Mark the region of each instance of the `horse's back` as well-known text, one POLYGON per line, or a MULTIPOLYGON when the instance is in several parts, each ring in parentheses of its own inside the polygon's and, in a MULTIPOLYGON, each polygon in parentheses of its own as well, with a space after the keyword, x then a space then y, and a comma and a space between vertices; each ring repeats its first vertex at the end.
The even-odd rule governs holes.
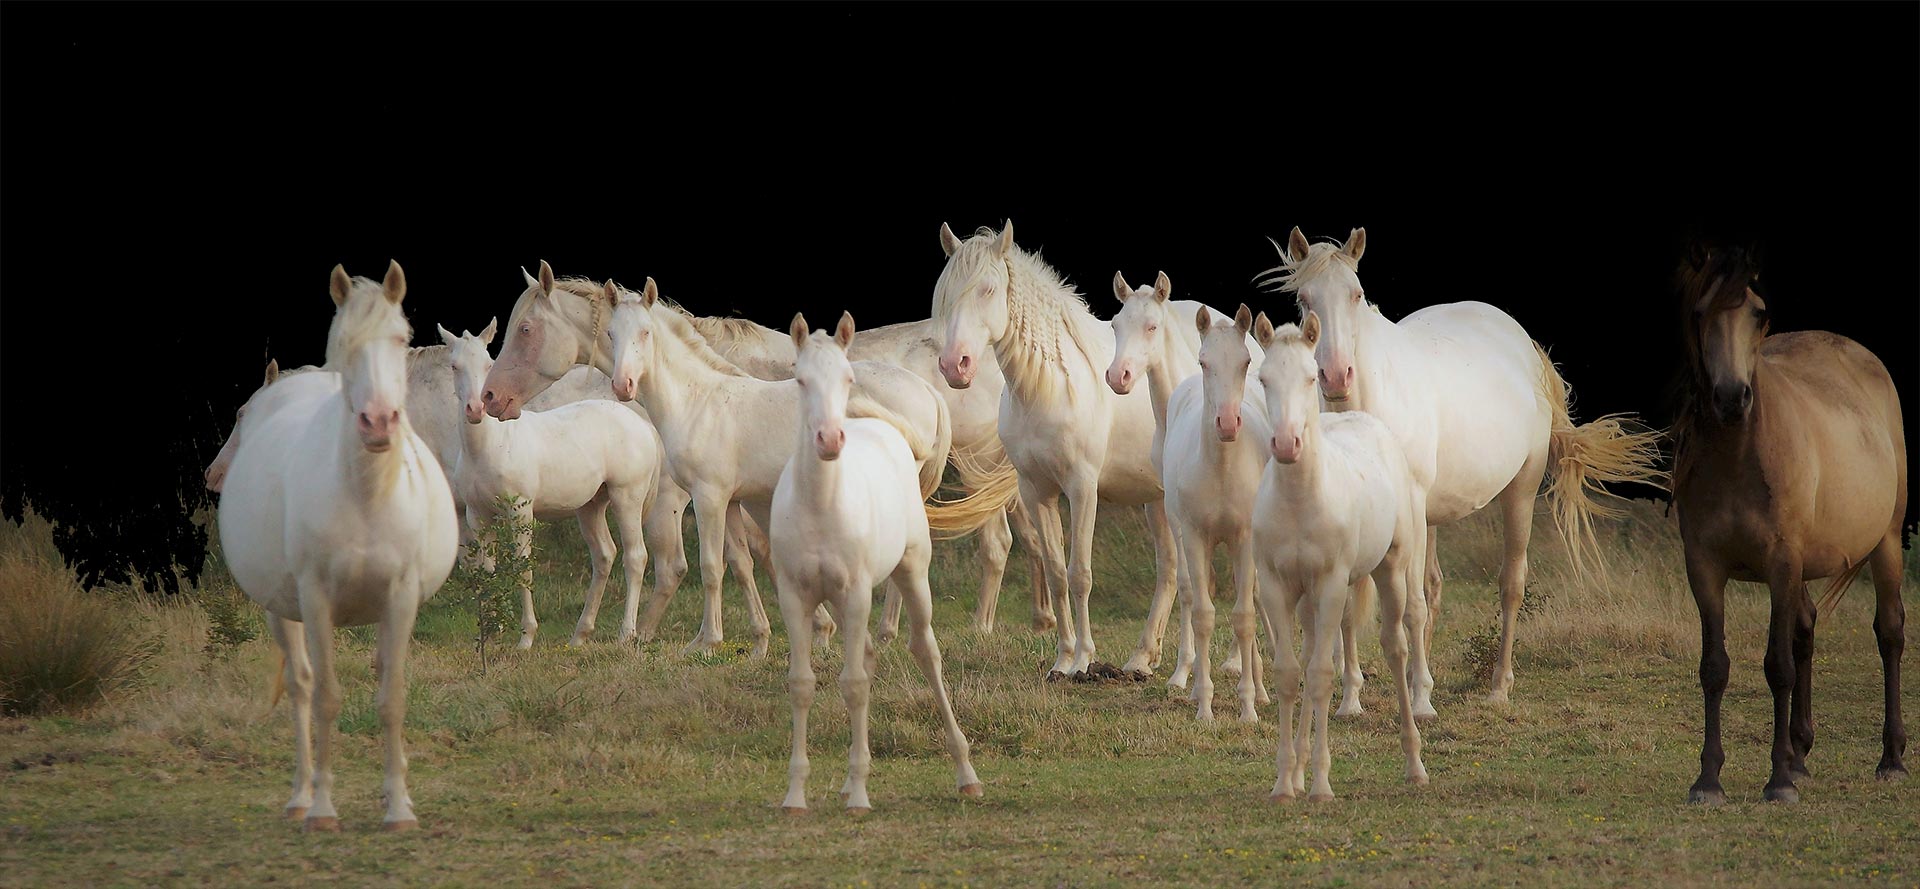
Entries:
MULTIPOLYGON (((1809 448, 1811 455, 1785 454, 1769 471, 1791 475, 1796 482, 1775 487, 1794 489, 1811 485, 1811 526, 1845 550, 1870 547, 1905 518, 1907 463, 1900 405, 1894 382, 1882 362, 1871 351, 1849 338, 1825 331, 1801 331, 1770 336, 1761 343, 1760 360, 1778 387, 1756 386, 1756 409, 1768 412, 1767 426, 1792 437, 1793 449, 1809 448), (1792 431, 1783 429, 1782 414, 1791 417, 1792 431)), ((1839 556, 1850 563, 1862 553, 1846 552, 1839 556)))
POLYGON ((625 487, 652 483, 657 476, 661 454, 660 440, 653 425, 622 402, 591 398, 560 405, 545 411, 525 413, 507 427, 521 439, 538 436, 532 447, 518 447, 513 450, 538 456, 542 491, 553 485, 577 490, 553 491, 564 499, 585 502, 594 496, 601 484, 625 487), (534 423, 525 423, 529 417, 537 417, 534 423))

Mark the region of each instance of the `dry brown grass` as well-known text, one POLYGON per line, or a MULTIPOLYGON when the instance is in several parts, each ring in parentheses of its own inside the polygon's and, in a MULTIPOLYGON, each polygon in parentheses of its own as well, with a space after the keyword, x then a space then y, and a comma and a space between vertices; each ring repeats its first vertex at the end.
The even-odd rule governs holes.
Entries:
POLYGON ((43 519, 29 513, 22 525, 0 521, 0 712, 10 715, 84 711, 112 691, 137 679, 154 646, 145 625, 152 609, 128 594, 115 597, 83 591, 77 577, 53 547, 51 529, 43 519))

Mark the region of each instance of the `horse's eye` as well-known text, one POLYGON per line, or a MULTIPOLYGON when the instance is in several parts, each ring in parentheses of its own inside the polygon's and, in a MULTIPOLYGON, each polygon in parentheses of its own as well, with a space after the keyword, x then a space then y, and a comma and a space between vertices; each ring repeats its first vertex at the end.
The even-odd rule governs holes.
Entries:
POLYGON ((530 325, 523 324, 519 331, 522 333, 530 333, 530 325))

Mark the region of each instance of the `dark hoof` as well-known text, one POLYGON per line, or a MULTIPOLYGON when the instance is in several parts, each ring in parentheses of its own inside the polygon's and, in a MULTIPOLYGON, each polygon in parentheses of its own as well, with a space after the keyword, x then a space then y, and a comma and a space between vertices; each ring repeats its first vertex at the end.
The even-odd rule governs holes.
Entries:
POLYGON ((284 815, 287 820, 303 821, 307 815, 308 807, 287 807, 284 811, 284 815))
POLYGON ((387 832, 404 832, 416 830, 419 826, 417 820, 405 820, 403 821, 391 821, 383 822, 383 830, 387 832))
POLYGON ((1691 790, 1689 796, 1689 802, 1693 804, 1712 806, 1723 805, 1726 801, 1726 797, 1721 787, 1717 785, 1702 785, 1696 784, 1691 790))
POLYGON ((1791 783, 1776 787, 1771 785, 1764 790, 1764 799, 1768 802, 1795 803, 1799 802, 1800 796, 1796 788, 1791 783))
POLYGON ((1876 779, 1883 782, 1896 782, 1905 780, 1909 774, 1906 768, 1898 763, 1888 765, 1883 765, 1876 769, 1876 779))
POLYGON ((971 798, 982 798, 984 795, 984 789, 982 783, 976 782, 959 787, 959 793, 963 796, 971 798))
POLYGON ((304 823, 304 830, 308 832, 340 832, 341 827, 337 817, 309 816, 304 823))

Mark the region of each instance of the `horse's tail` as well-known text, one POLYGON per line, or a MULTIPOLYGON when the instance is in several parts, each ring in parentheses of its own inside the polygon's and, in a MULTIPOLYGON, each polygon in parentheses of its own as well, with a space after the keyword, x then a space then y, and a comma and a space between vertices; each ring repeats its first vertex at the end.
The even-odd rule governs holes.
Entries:
POLYGON ((1869 559, 1864 557, 1848 567, 1831 581, 1821 595, 1816 608, 1816 615, 1829 612, 1838 602, 1846 590, 1850 588, 1869 559))
MULTIPOLYGON (((1369 582, 1350 585, 1352 591, 1347 610, 1355 642, 1364 637, 1366 628, 1371 626, 1378 597, 1377 583, 1369 582)), ((1424 571, 1424 564, 1414 570, 1424 571)))
POLYGON ((1601 491, 1602 482, 1639 482, 1664 489, 1668 473, 1659 468, 1661 432, 1645 426, 1630 414, 1616 412, 1576 426, 1570 416, 1571 391, 1542 346, 1535 344, 1542 368, 1539 384, 1540 393, 1552 407, 1547 491, 1554 520, 1566 543, 1575 573, 1583 576, 1590 560, 1604 581, 1606 572, 1594 528, 1595 517, 1619 518, 1625 511, 1592 498, 1590 491, 1601 491))
POLYGON ((866 395, 855 395, 848 401, 847 416, 878 419, 894 427, 904 438, 915 461, 921 463, 920 484, 923 501, 937 488, 951 442, 951 424, 949 411, 944 401, 927 386, 937 410, 935 441, 927 442, 912 423, 895 411, 866 395))
POLYGON ((966 495, 951 501, 934 500, 927 507, 930 528, 943 539, 959 537, 977 530, 1004 513, 1018 495, 1018 477, 999 439, 995 437, 977 449, 953 448, 951 459, 966 495))
POLYGON ((283 696, 286 688, 285 679, 287 663, 287 658, 284 649, 280 649, 276 646, 279 656, 279 663, 275 672, 269 709, 276 707, 279 701, 283 696))

